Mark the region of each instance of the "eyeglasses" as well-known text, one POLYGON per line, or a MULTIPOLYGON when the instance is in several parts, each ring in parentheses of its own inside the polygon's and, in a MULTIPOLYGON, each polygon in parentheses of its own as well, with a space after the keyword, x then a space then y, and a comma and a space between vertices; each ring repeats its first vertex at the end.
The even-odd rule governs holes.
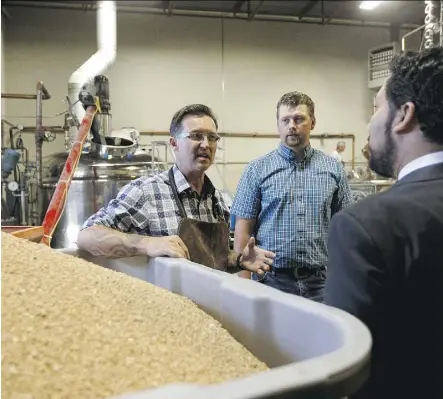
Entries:
POLYGON ((183 137, 187 137, 193 141, 200 142, 202 142, 206 136, 209 143, 213 144, 217 143, 220 139, 219 135, 215 133, 207 133, 195 132, 191 132, 191 133, 181 136, 183 137))

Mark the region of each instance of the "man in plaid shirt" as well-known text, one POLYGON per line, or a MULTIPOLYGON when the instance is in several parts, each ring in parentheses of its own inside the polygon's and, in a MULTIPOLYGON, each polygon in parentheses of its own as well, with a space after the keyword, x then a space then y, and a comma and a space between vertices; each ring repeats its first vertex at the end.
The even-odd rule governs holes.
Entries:
POLYGON ((235 233, 235 248, 242 248, 253 235, 260 246, 276 253, 276 257, 271 271, 266 273, 253 274, 253 279, 283 291, 319 301, 323 301, 323 290, 325 283, 328 254, 327 249, 327 233, 331 216, 354 201, 344 171, 339 162, 310 146, 310 132, 315 127, 314 103, 307 95, 297 92, 284 94, 277 106, 277 124, 281 142, 277 149, 250 163, 246 168, 239 183, 231 211, 236 216, 235 233))
MULTIPOLYGON (((205 173, 214 160, 219 137, 217 133, 218 123, 210 108, 200 104, 188 105, 175 113, 170 128, 171 137, 170 142, 175 153, 176 163, 172 170, 173 181, 170 180, 170 174, 165 172, 152 176, 139 178, 122 188, 117 197, 87 220, 78 236, 77 243, 78 247, 95 255, 115 258, 146 254, 151 257, 164 256, 180 258, 190 258, 189 250, 182 239, 178 236, 182 219, 181 208, 185 211, 187 219, 217 224, 219 219, 229 222, 229 210, 220 192, 216 190, 205 173), (178 194, 178 202, 174 197, 178 194)), ((256 247, 254 240, 247 242, 239 253, 232 251, 228 253, 227 267, 233 268, 238 267, 253 271, 261 269, 267 270, 275 254, 256 247)), ((227 228, 227 243, 229 232, 227 228)))

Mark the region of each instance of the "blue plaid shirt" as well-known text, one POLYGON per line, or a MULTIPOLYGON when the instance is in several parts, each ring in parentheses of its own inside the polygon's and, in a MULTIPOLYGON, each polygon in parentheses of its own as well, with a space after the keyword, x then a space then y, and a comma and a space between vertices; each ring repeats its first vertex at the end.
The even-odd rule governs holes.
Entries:
POLYGON ((259 246, 276 253, 274 267, 280 268, 303 267, 314 268, 327 267, 328 252, 327 247, 327 232, 332 215, 354 202, 343 167, 336 160, 309 146, 305 150, 305 156, 301 162, 296 161, 292 150, 280 144, 277 149, 249 163, 240 180, 230 213, 242 218, 256 220, 254 235, 259 246))

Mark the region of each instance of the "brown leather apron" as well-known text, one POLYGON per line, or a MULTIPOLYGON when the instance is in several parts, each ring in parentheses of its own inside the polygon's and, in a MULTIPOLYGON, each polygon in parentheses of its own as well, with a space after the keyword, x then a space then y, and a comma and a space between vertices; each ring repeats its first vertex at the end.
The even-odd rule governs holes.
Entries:
POLYGON ((227 271, 229 248, 229 229, 226 221, 225 216, 215 195, 212 198, 212 210, 214 215, 218 222, 206 222, 188 218, 182 202, 179 196, 173 173, 172 167, 168 173, 169 178, 175 201, 179 209, 181 218, 177 234, 182 240, 188 249, 191 261, 218 270, 227 271))

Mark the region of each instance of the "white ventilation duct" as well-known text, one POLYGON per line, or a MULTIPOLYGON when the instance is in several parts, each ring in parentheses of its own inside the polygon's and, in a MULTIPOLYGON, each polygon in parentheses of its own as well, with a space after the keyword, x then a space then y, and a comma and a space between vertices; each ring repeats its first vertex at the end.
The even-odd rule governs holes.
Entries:
MULTIPOLYGON (((95 76, 102 74, 112 65, 116 57, 116 50, 117 42, 116 27, 117 23, 116 18, 116 1, 97 1, 97 37, 98 47, 97 52, 90 57, 86 62, 71 75, 68 84, 68 93, 71 104, 76 103, 72 109, 80 124, 84 116, 85 112, 82 105, 78 100, 78 96, 84 84, 93 82, 95 76)), ((71 143, 77 130, 75 127, 71 131, 71 143)))

